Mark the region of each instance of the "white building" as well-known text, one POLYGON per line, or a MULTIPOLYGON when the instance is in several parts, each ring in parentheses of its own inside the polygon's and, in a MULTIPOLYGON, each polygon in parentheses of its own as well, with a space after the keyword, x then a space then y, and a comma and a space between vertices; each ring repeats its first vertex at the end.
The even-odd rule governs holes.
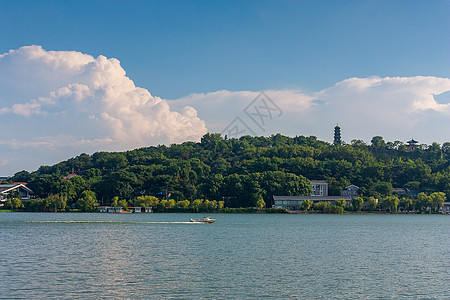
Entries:
POLYGON ((328 182, 325 180, 311 180, 312 190, 311 196, 328 196, 328 182))
POLYGON ((30 199, 33 192, 30 188, 26 187, 24 184, 20 183, 21 184, 0 184, 0 205, 2 205, 3 207, 4 201, 5 203, 9 196, 14 197, 16 197, 23 201, 26 201, 30 199))
POLYGON ((350 206, 352 198, 351 196, 273 196, 274 202, 274 208, 282 208, 290 210, 299 210, 304 200, 309 200, 314 203, 321 202, 328 202, 332 205, 335 205, 335 201, 341 199, 346 200, 346 206, 350 206))
POLYGON ((343 198, 346 202, 346 206, 350 206, 353 198, 358 196, 359 187, 354 185, 350 185, 344 189, 341 196, 328 196, 328 182, 325 180, 311 180, 312 191, 310 196, 273 196, 274 204, 274 208, 283 208, 291 210, 299 210, 304 200, 310 200, 314 203, 321 202, 328 202, 332 205, 335 205, 335 201, 343 198))

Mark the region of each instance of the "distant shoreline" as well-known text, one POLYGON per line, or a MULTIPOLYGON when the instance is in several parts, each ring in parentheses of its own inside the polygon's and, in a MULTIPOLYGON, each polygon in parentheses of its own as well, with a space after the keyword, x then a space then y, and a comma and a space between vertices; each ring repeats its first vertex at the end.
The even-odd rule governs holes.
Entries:
POLYGON ((144 213, 127 212, 117 213, 106 213, 95 211, 91 212, 75 211, 61 211, 55 212, 51 211, 45 212, 28 211, 18 210, 0 210, 0 213, 32 213, 59 214, 63 213, 84 214, 88 213, 103 214, 107 215, 110 214, 116 215, 139 214, 160 214, 164 213, 171 214, 251 214, 269 214, 297 215, 450 215, 450 213, 446 212, 434 212, 430 213, 426 212, 397 212, 395 213, 379 211, 363 212, 346 212, 337 214, 335 213, 312 212, 298 211, 283 212, 279 211, 276 212, 258 211, 251 212, 247 211, 222 211, 200 212, 191 212, 169 211, 160 212, 144 213))

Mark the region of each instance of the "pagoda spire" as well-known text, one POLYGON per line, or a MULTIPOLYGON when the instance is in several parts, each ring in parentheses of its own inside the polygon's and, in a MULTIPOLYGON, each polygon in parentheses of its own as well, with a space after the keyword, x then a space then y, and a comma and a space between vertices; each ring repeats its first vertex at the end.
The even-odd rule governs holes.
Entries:
POLYGON ((336 145, 340 145, 342 144, 341 139, 341 130, 339 126, 337 125, 339 124, 337 124, 334 129, 334 140, 333 144, 336 145))

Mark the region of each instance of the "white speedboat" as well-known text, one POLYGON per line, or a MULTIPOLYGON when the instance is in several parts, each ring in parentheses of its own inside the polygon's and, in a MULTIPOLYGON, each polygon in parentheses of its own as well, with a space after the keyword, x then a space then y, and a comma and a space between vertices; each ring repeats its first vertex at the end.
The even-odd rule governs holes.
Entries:
POLYGON ((212 219, 209 217, 204 217, 200 219, 191 219, 188 221, 195 223, 213 223, 217 221, 217 219, 212 219))

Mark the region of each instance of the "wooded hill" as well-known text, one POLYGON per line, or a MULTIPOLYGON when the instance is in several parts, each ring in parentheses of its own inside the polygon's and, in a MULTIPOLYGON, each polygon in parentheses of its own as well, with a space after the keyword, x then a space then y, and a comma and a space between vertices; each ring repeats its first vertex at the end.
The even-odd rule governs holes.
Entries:
POLYGON ((340 195, 342 189, 351 184, 359 186, 360 196, 386 196, 392 194, 392 187, 402 187, 427 193, 443 192, 450 198, 450 143, 426 145, 419 145, 414 149, 409 149, 403 142, 385 142, 381 136, 374 137, 369 145, 360 140, 353 140, 351 144, 333 145, 313 137, 298 136, 293 138, 278 134, 267 137, 257 137, 245 136, 238 139, 224 139, 218 134, 208 134, 203 136, 200 143, 190 142, 168 146, 161 145, 122 152, 98 152, 91 155, 83 154, 51 166, 42 166, 35 172, 20 171, 10 179, 15 182, 26 182, 38 198, 46 198, 52 195, 64 195, 68 205, 76 203, 80 197, 86 197, 86 191, 93 191, 99 204, 110 204, 114 197, 132 202, 137 196, 147 195, 178 200, 206 199, 224 201, 226 207, 254 207, 258 199, 263 198, 269 208, 272 203, 272 195, 307 195, 311 192, 309 180, 329 180, 329 195, 340 195), (78 175, 64 180, 72 172, 78 175))

